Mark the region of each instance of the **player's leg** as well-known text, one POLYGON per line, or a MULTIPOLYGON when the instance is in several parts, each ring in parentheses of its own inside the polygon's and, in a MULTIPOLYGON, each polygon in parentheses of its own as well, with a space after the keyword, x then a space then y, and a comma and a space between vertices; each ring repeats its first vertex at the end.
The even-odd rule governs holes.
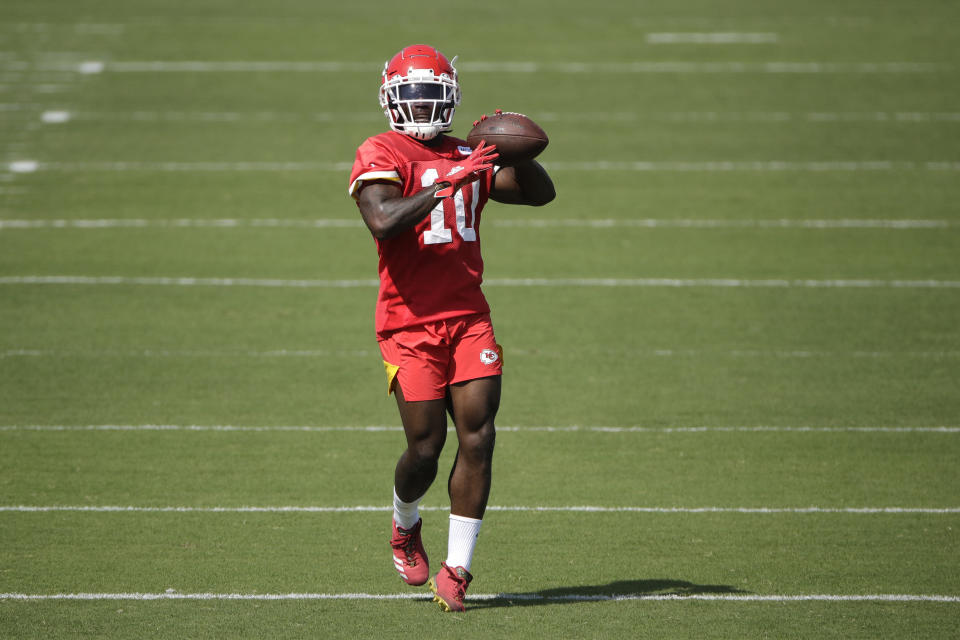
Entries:
POLYGON ((395 568, 404 582, 414 586, 422 585, 428 580, 430 573, 428 556, 423 546, 421 533, 422 523, 418 507, 420 500, 436 477, 439 457, 446 437, 446 399, 409 402, 404 397, 401 385, 397 385, 394 391, 406 435, 407 447, 400 457, 395 469, 394 496, 394 510, 391 542, 395 568))
POLYGON ((427 328, 388 335, 379 342, 388 379, 388 390, 394 392, 405 434, 406 447, 398 459, 394 474, 392 535, 390 540, 396 570, 404 581, 414 586, 424 584, 429 577, 428 557, 422 543, 419 503, 436 477, 438 460, 446 438, 446 359, 427 328))
POLYGON ((495 417, 499 406, 501 387, 501 376, 497 375, 454 384, 450 386, 450 397, 459 446, 448 483, 451 503, 447 558, 436 578, 430 585, 435 595, 434 600, 446 611, 463 611, 465 592, 473 578, 470 572, 473 555, 489 496, 492 474, 492 462, 495 440, 495 417))
POLYGON ((407 502, 418 500, 424 495, 436 477, 438 470, 438 460, 445 442, 447 430, 446 409, 446 399, 407 402, 400 384, 395 387, 394 393, 404 430, 407 447, 398 460, 395 471, 395 491, 400 499, 407 502))
POLYGON ((490 489, 492 460, 495 440, 494 421, 499 407, 501 394, 502 352, 496 341, 489 315, 481 314, 461 319, 452 324, 453 354, 448 395, 458 440, 458 451, 448 483, 452 515, 479 520, 483 517, 490 489))
POLYGON ((401 501, 412 502, 422 497, 436 477, 438 459, 446 438, 446 372, 448 365, 445 350, 435 337, 436 332, 426 327, 394 332, 380 338, 379 343, 387 376, 388 393, 394 393, 404 430, 407 447, 399 458, 395 471, 395 492, 401 501))
POLYGON ((493 452, 495 443, 495 417, 499 407, 501 392, 501 376, 497 375, 454 384, 450 387, 453 415, 458 441, 458 449, 448 483, 451 505, 451 514, 467 518, 483 519, 491 485, 493 452))

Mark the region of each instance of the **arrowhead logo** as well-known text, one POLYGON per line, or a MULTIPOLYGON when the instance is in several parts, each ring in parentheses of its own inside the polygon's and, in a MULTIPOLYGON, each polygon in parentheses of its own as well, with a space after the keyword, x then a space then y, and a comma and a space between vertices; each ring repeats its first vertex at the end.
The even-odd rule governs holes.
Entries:
POLYGON ((463 166, 458 165, 451 169, 446 176, 448 177, 460 172, 464 170, 463 166))

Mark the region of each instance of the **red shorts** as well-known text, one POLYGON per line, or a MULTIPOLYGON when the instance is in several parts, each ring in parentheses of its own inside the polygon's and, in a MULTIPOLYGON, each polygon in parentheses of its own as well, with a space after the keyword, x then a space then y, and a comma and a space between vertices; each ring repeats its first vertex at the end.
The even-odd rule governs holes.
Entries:
POLYGON ((502 349, 496 342, 489 314, 479 314, 426 323, 419 326, 397 330, 379 338, 379 343, 388 379, 388 395, 398 383, 406 401, 413 401, 444 399, 449 384, 502 374, 502 349))

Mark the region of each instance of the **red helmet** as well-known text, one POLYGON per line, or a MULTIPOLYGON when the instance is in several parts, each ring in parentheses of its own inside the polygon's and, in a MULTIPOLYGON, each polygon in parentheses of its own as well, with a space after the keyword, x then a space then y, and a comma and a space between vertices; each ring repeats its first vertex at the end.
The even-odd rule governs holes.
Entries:
POLYGON ((436 49, 427 45, 413 45, 404 48, 385 64, 379 94, 379 101, 390 124, 392 130, 422 140, 429 140, 444 132, 451 130, 455 107, 460 103, 461 94, 455 69, 452 62, 436 49), (411 106, 415 104, 429 104, 431 110, 428 122, 422 114, 417 122, 411 106))

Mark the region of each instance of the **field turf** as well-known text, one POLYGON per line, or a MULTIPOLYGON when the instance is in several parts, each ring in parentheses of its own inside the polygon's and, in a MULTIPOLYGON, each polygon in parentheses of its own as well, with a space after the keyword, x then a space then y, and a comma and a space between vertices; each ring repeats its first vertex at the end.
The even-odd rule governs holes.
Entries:
MULTIPOLYGON (((295 0, 163 2, 6 0, 0 17, 0 638, 181 637, 813 638, 956 638, 960 614, 960 66, 957 4, 932 0, 598 2, 448 3, 433 12, 374 0, 358 5, 295 0), (554 178, 559 197, 545 209, 488 205, 482 220, 486 290, 506 364, 491 501, 474 561, 467 613, 442 616, 423 589, 406 588, 394 574, 387 545, 392 474, 403 440, 373 334, 376 250, 345 188, 355 148, 386 125, 375 100, 383 59, 417 41, 457 56, 464 94, 454 133, 464 138, 474 118, 498 108, 528 113, 552 136, 541 160, 554 178)), ((424 500, 425 544, 436 567, 446 551, 446 473, 456 449, 451 433, 438 480, 424 500)))

